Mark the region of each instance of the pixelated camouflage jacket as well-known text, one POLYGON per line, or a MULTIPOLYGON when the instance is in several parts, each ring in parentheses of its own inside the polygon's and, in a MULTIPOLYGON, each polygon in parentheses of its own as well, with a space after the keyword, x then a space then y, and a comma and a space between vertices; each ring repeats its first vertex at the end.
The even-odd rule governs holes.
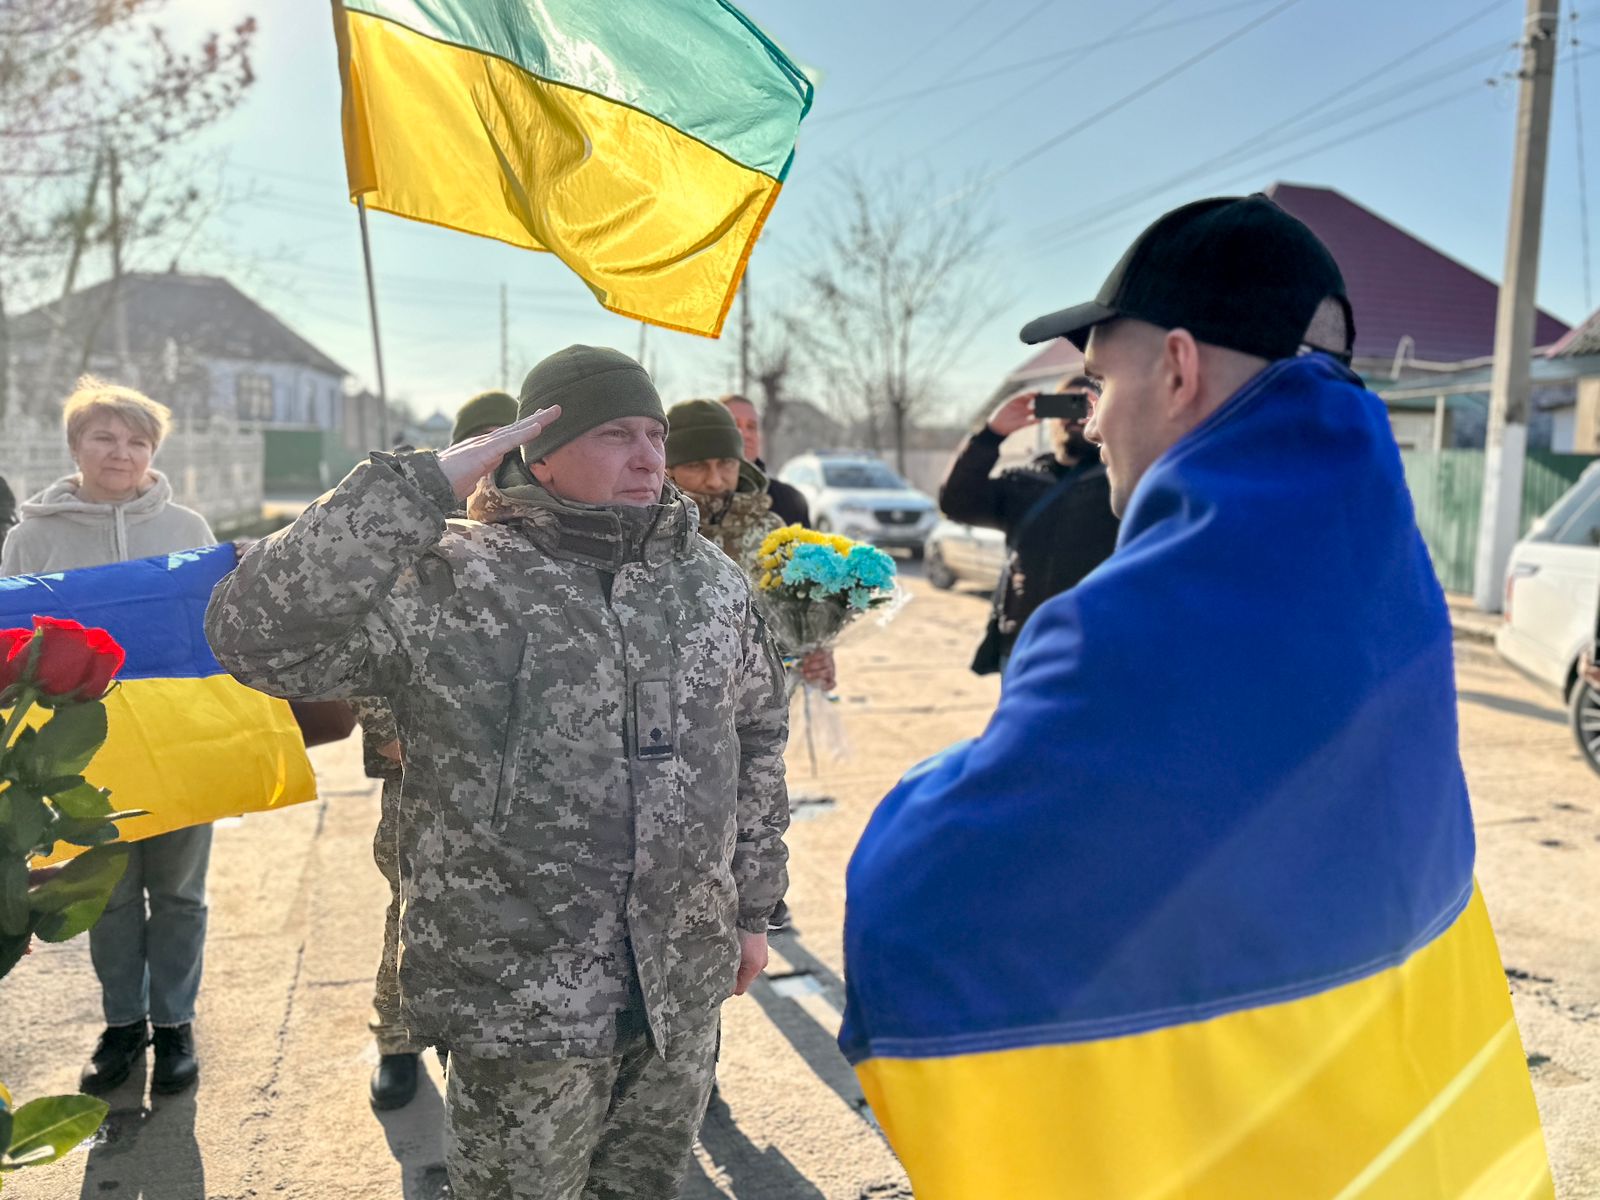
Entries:
POLYGON ((288 528, 256 544, 217 588, 207 614, 207 633, 222 665, 247 684, 284 697, 384 696, 391 702, 406 755, 401 804, 408 853, 402 875, 402 1015, 413 1036, 486 1056, 554 1057, 607 1055, 615 1044, 615 1015, 641 994, 656 1046, 730 995, 740 955, 736 930, 760 931, 785 890, 787 708, 781 668, 742 573, 698 535, 693 508, 669 487, 661 504, 643 509, 573 506, 550 496, 512 499, 485 482, 473 496, 472 521, 449 521, 452 492, 433 454, 374 455, 288 528))
POLYGON ((718 547, 749 576, 755 572, 759 548, 767 535, 783 526, 782 520, 771 511, 771 498, 765 491, 750 489, 748 478, 741 477, 738 490, 730 495, 713 495, 684 490, 682 494, 694 502, 698 511, 700 533, 718 547))

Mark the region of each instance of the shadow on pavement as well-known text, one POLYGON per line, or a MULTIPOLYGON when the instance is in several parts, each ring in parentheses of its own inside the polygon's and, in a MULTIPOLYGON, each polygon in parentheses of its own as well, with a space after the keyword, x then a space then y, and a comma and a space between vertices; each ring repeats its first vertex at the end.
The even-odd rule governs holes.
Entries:
POLYGON ((726 1103, 719 1094, 714 1094, 701 1129, 700 1144, 721 1177, 722 1187, 711 1179, 698 1159, 693 1160, 679 1200, 724 1200, 730 1194, 738 1200, 822 1200, 823 1193, 808 1181, 778 1149, 769 1146, 764 1150, 758 1149, 737 1126, 726 1103))
POLYGON ((1565 726, 1568 722, 1566 714, 1558 710, 1529 702, 1510 698, 1491 693, 1469 690, 1459 690, 1458 695, 1459 700, 1513 715, 1518 715, 1565 726))
POLYGON ((102 1200, 110 1194, 118 1200, 175 1200, 179 1197, 201 1200, 205 1195, 204 1168, 194 1130, 198 1094, 203 1083, 180 1095, 169 1097, 152 1096, 148 1109, 142 1105, 146 1071, 137 1067, 133 1075, 109 1098, 113 1106, 101 1128, 92 1140, 80 1194, 81 1200, 102 1200), (116 1107, 119 1097, 126 1097, 133 1106, 116 1107))
POLYGON ((445 1115, 444 1101, 430 1074, 424 1069, 419 1069, 417 1093, 414 1099, 402 1109, 373 1114, 382 1127, 392 1155, 402 1168, 403 1200, 445 1200, 450 1195, 446 1172, 443 1164, 445 1115))

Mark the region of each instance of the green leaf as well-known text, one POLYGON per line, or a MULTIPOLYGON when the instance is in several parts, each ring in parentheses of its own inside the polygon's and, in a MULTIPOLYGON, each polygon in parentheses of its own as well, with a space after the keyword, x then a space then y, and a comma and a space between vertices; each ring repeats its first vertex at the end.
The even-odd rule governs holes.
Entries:
POLYGON ((24 955, 30 942, 30 934, 14 937, 0 936, 0 978, 4 978, 16 965, 24 955))
POLYGON ((103 820, 113 811, 108 790, 95 787, 79 779, 76 786, 46 792, 55 806, 61 813, 70 818, 103 820))
POLYGON ((78 787, 86 782, 82 774, 71 774, 40 781, 37 788, 40 793, 48 797, 53 797, 58 793, 78 787))
POLYGON ((0 859, 0 935, 15 937, 27 932, 31 915, 28 891, 28 870, 26 859, 7 855, 0 859))
POLYGON ((58 821, 51 831, 52 836, 76 846, 90 847, 102 845, 116 841, 119 835, 115 824, 101 818, 89 818, 85 819, 65 818, 58 821))
POLYGON ((0 840, 16 853, 28 855, 36 849, 50 822, 51 813, 38 795, 21 785, 14 784, 0 794, 0 840))
POLYGON ((35 922, 35 934, 44 941, 58 942, 67 940, 89 929, 102 913, 113 889, 126 868, 128 844, 96 847, 65 864, 60 873, 32 891, 29 898, 34 912, 42 914, 35 922))
POLYGON ((33 778, 39 780, 51 779, 82 773, 107 738, 107 719, 104 705, 99 700, 55 709, 49 721, 39 728, 26 757, 33 778))
POLYGON ((75 1095, 36 1099, 15 1110, 9 1148, 0 1165, 12 1169, 23 1166, 36 1166, 55 1161, 97 1131, 109 1110, 107 1103, 94 1097, 75 1095))
POLYGON ((8 1108, 0 1108, 0 1147, 9 1148, 11 1141, 11 1134, 13 1123, 13 1117, 8 1108))

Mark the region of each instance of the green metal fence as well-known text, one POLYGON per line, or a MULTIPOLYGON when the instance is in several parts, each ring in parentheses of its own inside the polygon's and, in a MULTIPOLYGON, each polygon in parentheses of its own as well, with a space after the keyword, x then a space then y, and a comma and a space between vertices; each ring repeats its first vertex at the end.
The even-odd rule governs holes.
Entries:
MULTIPOLYGON (((1449 450, 1440 452, 1402 451, 1402 458, 1419 525, 1443 587, 1450 591, 1472 591, 1483 481, 1483 452, 1479 450, 1449 450)), ((1533 451, 1528 453, 1523 489, 1522 518, 1519 532, 1523 532, 1566 491, 1596 456, 1533 451)))

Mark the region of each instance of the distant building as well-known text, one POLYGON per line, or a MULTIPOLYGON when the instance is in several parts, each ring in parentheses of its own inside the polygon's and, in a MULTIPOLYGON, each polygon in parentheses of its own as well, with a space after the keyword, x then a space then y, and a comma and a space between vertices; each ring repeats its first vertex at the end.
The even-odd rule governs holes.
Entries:
POLYGON ((125 275, 119 290, 110 279, 11 319, 14 397, 21 411, 50 416, 79 374, 87 371, 137 387, 170 406, 180 422, 200 424, 219 417, 246 424, 337 431, 343 430, 346 369, 224 278, 170 272, 125 275))

